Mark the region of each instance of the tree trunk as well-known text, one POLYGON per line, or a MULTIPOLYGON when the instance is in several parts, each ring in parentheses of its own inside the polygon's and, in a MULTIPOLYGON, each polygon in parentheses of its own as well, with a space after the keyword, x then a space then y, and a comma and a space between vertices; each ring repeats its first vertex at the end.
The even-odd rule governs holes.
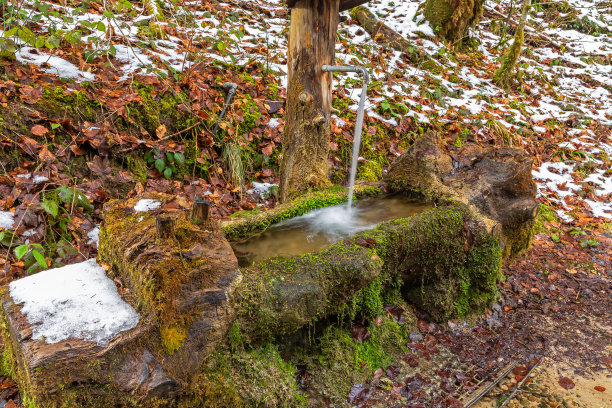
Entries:
POLYGON ((510 81, 514 70, 519 59, 524 41, 524 28, 529 10, 531 5, 531 0, 524 0, 523 8, 521 18, 517 29, 514 36, 514 42, 502 60, 502 64, 499 69, 495 72, 494 77, 495 82, 501 87, 506 88, 510 85, 510 81))
POLYGON ((467 34, 467 28, 476 26, 479 22, 483 13, 485 0, 428 0, 425 4, 424 15, 438 35, 451 43, 459 45, 467 34))
POLYGON ((283 137, 283 148, 281 168, 280 193, 280 201, 285 201, 298 194, 313 188, 318 188, 328 185, 329 121, 331 113, 331 74, 322 72, 320 67, 326 64, 333 65, 336 33, 339 19, 339 0, 301 0, 296 2, 291 14, 288 55, 288 91, 286 120, 283 137))

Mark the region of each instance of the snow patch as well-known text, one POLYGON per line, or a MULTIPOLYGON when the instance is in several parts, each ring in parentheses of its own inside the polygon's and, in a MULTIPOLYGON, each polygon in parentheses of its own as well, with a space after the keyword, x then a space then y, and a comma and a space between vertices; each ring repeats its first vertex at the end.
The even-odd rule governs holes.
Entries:
POLYGON ((23 304, 22 310, 33 329, 32 337, 50 343, 55 343, 72 338, 76 338, 95 342, 99 345, 105 345, 120 332, 134 328, 139 323, 139 317, 135 310, 120 297, 112 280, 106 276, 103 268, 96 263, 95 258, 84 262, 44 271, 12 282, 9 286, 11 296, 16 304, 23 304))
POLYGON ((250 195, 254 192, 258 194, 261 197, 265 199, 269 197, 272 193, 271 189, 275 187, 278 187, 278 185, 270 183, 263 183, 253 182, 252 184, 254 189, 250 189, 247 191, 250 195))
POLYGON ((42 71, 52 74, 56 74, 61 78, 71 78, 78 82, 87 81, 92 81, 95 79, 95 75, 89 72, 81 71, 78 67, 62 58, 42 52, 31 47, 22 47, 15 54, 18 61, 25 64, 32 63, 40 67, 42 71))
POLYGON ((99 242, 99 234, 100 230, 99 226, 97 226, 87 233, 87 235, 89 239, 88 244, 92 244, 94 243, 97 245, 99 242))
POLYGON ((161 202, 151 199, 140 199, 134 207, 135 212, 145 212, 157 209, 161 206, 161 202))
POLYGON ((7 229, 11 229, 14 225, 14 213, 10 212, 2 211, 0 211, 0 228, 7 229))

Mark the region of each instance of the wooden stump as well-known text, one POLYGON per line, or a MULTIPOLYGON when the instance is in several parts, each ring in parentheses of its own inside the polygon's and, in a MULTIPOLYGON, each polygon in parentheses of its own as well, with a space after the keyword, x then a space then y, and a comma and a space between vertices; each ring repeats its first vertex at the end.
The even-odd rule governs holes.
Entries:
POLYGON ((331 89, 332 75, 321 71, 321 65, 334 65, 335 38, 339 19, 339 0, 300 0, 295 3, 291 13, 291 25, 289 37, 288 62, 288 92, 286 121, 282 140, 283 148, 281 168, 280 193, 280 201, 285 201, 312 188, 318 188, 328 185, 329 122, 331 114, 331 89))
POLYGON ((210 209, 210 203, 202 197, 195 197, 193 204, 191 217, 194 224, 198 225, 203 228, 210 228, 212 224, 210 209))

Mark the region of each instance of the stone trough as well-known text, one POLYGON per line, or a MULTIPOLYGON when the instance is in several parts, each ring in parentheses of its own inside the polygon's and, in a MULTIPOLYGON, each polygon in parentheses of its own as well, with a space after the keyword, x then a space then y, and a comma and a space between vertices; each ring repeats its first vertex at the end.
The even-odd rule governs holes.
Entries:
MULTIPOLYGON (((108 407, 227 406, 194 402, 193 392, 215 351, 228 343, 228 337, 239 336, 241 344, 253 347, 271 341, 281 343, 313 322, 349 315, 358 293, 369 286, 379 291, 395 291, 439 321, 479 312, 496 299, 502 255, 518 253, 529 245, 535 205, 528 166, 517 151, 464 148, 453 152, 442 150, 435 139, 424 138, 393 165, 386 179, 389 188, 399 192, 417 192, 429 198, 437 206, 411 217, 385 222, 371 230, 359 233, 318 252, 287 258, 275 258, 240 269, 229 241, 262 230, 279 221, 346 200, 346 189, 337 188, 305 195, 265 213, 242 213, 220 224, 208 218, 204 209, 191 207, 181 198, 168 195, 149 195, 105 204, 97 260, 44 272, 16 281, 3 291, 1 321, 5 347, 4 367, 18 383, 28 407, 108 407), (486 167, 487 159, 496 170, 494 180, 486 167), (500 182, 505 176, 512 184, 500 182)), ((356 189, 357 197, 381 194, 380 186, 361 186, 356 189)))

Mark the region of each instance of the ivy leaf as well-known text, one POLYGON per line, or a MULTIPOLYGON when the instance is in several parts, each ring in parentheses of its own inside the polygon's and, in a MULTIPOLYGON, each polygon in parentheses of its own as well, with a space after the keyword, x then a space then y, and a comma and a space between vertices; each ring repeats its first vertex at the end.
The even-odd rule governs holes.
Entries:
POLYGON ((185 156, 181 153, 177 153, 179 152, 175 153, 174 154, 174 160, 180 165, 184 164, 185 162, 185 156))
POLYGON ((169 179, 172 175, 172 169, 168 167, 164 170, 163 175, 166 179, 169 179))
POLYGON ((35 250, 33 250, 32 253, 38 264, 44 268, 44 269, 48 268, 48 265, 44 257, 39 251, 35 250))
POLYGON ((155 167, 158 171, 159 173, 163 173, 165 168, 166 168, 166 165, 163 159, 160 158, 155 161, 155 167))
POLYGON ((26 245, 20 245, 16 247, 14 251, 16 256, 18 260, 20 260, 27 254, 28 250, 28 246, 26 245))
POLYGON ((58 204, 55 200, 46 199, 42 201, 41 206, 45 212, 46 212, 54 217, 54 218, 57 217, 59 208, 58 204))

